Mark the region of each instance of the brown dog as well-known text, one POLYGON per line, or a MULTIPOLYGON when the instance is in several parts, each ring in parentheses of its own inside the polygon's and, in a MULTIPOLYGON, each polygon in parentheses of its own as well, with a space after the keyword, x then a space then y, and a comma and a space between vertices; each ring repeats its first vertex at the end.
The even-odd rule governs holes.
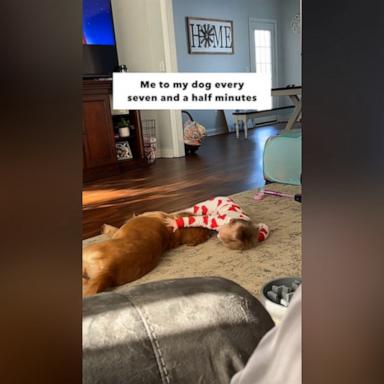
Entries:
POLYGON ((150 212, 130 218, 120 229, 110 226, 104 226, 103 232, 112 238, 102 242, 90 245, 84 248, 83 253, 83 296, 89 296, 104 291, 109 288, 119 286, 142 277, 157 265, 162 254, 167 250, 184 244, 194 246, 209 239, 211 231, 204 228, 186 228, 174 232, 164 224, 164 218, 181 216, 184 214, 172 215, 160 212, 150 212))

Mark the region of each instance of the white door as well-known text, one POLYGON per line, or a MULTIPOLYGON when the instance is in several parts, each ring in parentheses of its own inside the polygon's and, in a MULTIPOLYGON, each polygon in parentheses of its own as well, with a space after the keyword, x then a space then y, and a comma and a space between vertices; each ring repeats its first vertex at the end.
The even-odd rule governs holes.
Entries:
MULTIPOLYGON (((276 21, 272 20, 265 20, 250 18, 249 21, 250 45, 250 56, 251 72, 261 73, 268 75, 268 87, 270 88, 277 87, 278 82, 277 75, 277 62, 276 21)), ((271 96, 259 102, 258 109, 270 109, 275 107, 272 96, 271 96)))

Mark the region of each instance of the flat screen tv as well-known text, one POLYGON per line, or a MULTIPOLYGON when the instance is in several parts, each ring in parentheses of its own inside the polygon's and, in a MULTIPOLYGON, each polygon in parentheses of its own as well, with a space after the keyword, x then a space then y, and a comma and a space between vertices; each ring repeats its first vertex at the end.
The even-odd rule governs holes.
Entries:
POLYGON ((82 38, 83 48, 83 78, 106 78, 111 77, 113 72, 117 70, 118 60, 115 37, 112 12, 111 4, 111 0, 83 0, 83 34, 82 38))

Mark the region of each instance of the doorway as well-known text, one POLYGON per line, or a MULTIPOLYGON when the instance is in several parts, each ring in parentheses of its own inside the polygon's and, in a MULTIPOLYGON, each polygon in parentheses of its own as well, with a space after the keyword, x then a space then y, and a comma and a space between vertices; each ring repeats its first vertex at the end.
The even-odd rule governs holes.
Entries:
MULTIPOLYGON (((277 52, 277 42, 276 38, 277 32, 276 20, 267 20, 251 18, 249 20, 250 50, 250 58, 251 72, 261 73, 267 75, 269 80, 268 85, 269 89, 276 87, 278 83, 277 52)), ((276 106, 272 96, 271 96, 261 101, 259 105, 260 109, 270 109, 276 106)))

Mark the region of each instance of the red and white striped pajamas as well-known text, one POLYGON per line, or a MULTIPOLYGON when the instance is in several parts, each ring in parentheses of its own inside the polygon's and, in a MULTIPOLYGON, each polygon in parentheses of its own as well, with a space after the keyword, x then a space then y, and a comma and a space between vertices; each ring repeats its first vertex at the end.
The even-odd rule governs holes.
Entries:
MULTIPOLYGON (((178 228, 193 227, 204 227, 212 230, 216 230, 221 226, 229 223, 231 219, 239 219, 247 221, 252 221, 245 213, 231 198, 224 196, 218 196, 206 201, 199 203, 188 209, 182 211, 192 214, 187 217, 178 217, 175 221, 178 228)), ((259 229, 259 242, 267 238, 269 231, 266 225, 261 223, 257 225, 259 229)))

